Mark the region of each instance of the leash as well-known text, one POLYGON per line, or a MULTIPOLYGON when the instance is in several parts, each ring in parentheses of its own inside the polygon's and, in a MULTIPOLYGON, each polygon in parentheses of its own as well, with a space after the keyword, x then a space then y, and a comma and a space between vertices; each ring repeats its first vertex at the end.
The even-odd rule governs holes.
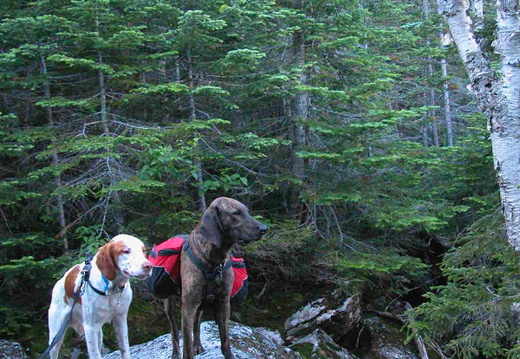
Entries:
POLYGON ((84 285, 85 281, 89 282, 88 279, 90 274, 91 264, 90 264, 92 257, 88 251, 87 254, 87 258, 85 261, 85 265, 82 271, 82 278, 78 290, 74 292, 73 303, 71 309, 67 315, 62 325, 49 346, 41 355, 38 359, 42 359, 48 356, 53 348, 59 341, 63 336, 66 330, 75 306, 76 304, 84 293, 84 285))
POLYGON ((53 347, 57 344, 64 334, 67 328, 68 323, 72 314, 73 310, 81 295, 80 291, 74 293, 74 301, 72 305, 72 307, 70 311, 67 315, 62 325, 49 346, 45 351, 38 359, 42 359, 48 356, 53 347))

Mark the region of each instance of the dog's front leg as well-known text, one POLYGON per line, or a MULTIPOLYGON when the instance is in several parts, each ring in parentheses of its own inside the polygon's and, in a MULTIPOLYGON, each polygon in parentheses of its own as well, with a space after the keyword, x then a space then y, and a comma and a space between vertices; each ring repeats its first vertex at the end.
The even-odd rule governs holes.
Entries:
MULTIPOLYGON (((55 303, 55 299, 54 297, 48 312, 49 334, 49 345, 51 344, 55 337, 58 333, 59 329, 66 319, 67 313, 70 309, 67 305, 66 310, 59 309, 58 305, 55 303)), ((50 352, 50 359, 57 359, 61 347, 63 343, 64 337, 62 336, 55 345, 50 352)))
POLYGON ((221 350, 223 355, 225 359, 233 359, 235 358, 231 351, 229 332, 230 305, 230 300, 229 296, 224 296, 224 298, 219 298, 220 300, 215 300, 214 309, 215 319, 218 325, 219 332, 221 343, 221 350))
POLYGON ((130 355, 129 342, 128 334, 127 315, 122 315, 120 316, 115 316, 113 319, 113 325, 115 334, 117 338, 119 348, 121 352, 121 359, 130 359, 130 355))
POLYGON ((87 345, 88 355, 89 353, 89 359, 101 359, 101 351, 102 339, 101 324, 96 323, 92 324, 87 324, 83 322, 85 333, 85 337, 87 345))
POLYGON ((164 300, 164 309, 168 320, 170 324, 172 345, 172 354, 171 359, 181 359, 181 356, 179 344, 179 331, 177 327, 175 315, 175 298, 171 296, 164 300))
POLYGON ((182 315, 182 327, 183 349, 183 359, 193 359, 194 355, 193 346, 193 330, 197 314, 198 309, 198 305, 194 305, 190 303, 189 305, 185 305, 185 299, 183 296, 182 315))
POLYGON ((200 328, 203 311, 199 310, 197 313, 194 325, 193 333, 194 337, 193 346, 195 355, 203 353, 204 351, 200 338, 200 328))

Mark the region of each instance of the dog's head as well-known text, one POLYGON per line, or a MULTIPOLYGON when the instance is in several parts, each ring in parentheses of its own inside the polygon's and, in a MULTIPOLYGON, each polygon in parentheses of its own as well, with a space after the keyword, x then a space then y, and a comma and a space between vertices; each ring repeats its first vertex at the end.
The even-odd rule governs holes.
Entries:
POLYGON ((225 197, 221 197, 214 200, 206 210, 198 227, 199 232, 208 240, 220 248, 225 241, 231 245, 235 243, 247 243, 258 240, 265 234, 267 227, 257 220, 250 216, 249 212, 246 206, 240 202, 230 198, 225 197))
POLYGON ((116 271, 121 272, 125 277, 143 280, 149 277, 152 267, 151 263, 146 259, 146 250, 142 241, 135 237, 128 235, 122 234, 117 236, 100 248, 97 255, 96 264, 106 278, 112 281, 116 276, 116 271))

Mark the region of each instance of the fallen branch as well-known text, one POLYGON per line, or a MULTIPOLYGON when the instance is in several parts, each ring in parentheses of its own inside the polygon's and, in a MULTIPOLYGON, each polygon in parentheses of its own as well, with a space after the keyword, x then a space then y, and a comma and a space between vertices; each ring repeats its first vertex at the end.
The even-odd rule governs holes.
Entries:
POLYGON ((59 233, 53 238, 58 239, 65 235, 68 230, 69 229, 73 226, 79 221, 81 217, 78 217, 78 218, 61 229, 59 233))
MULTIPOLYGON (((429 359, 426 347, 423 341, 415 328, 411 328, 414 338, 415 343, 419 351, 420 357, 422 359, 429 359)), ((398 321, 404 324, 408 324, 408 320, 406 318, 403 314, 398 315, 390 312, 373 310, 373 308, 371 311, 379 316, 387 318, 398 321)), ((407 310, 412 309, 412 306, 408 302, 404 302, 404 309, 407 310)))
POLYGON ((256 296, 256 300, 260 300, 261 298, 265 293, 267 289, 269 283, 270 282, 266 281, 260 293, 256 296))

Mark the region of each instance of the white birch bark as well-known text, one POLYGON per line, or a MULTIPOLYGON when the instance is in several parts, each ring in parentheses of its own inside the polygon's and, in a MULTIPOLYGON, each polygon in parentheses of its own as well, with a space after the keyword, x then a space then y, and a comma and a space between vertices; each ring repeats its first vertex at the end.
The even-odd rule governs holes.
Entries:
POLYGON ((501 94, 497 98, 497 113, 489 124, 493 146, 494 159, 498 177, 504 214, 506 221, 508 237, 510 242, 516 250, 520 250, 520 119, 520 21, 519 2, 510 0, 497 0, 497 38, 495 42, 495 49, 501 56, 501 76, 496 90, 501 94))
POLYGON ((470 8, 471 14, 471 15, 474 19, 474 26, 476 31, 481 31, 484 27, 484 7, 483 0, 471 0, 470 8))
POLYGON ((488 117, 488 126, 491 136, 495 168, 500 191, 508 238, 511 245, 515 250, 520 250, 520 90, 520 38, 519 5, 518 0, 497 0, 497 37, 494 45, 501 58, 500 79, 496 78, 475 38, 472 27, 472 20, 469 15, 470 4, 468 0, 438 0, 439 6, 448 23, 452 37, 469 75, 473 91, 481 108, 488 117))

